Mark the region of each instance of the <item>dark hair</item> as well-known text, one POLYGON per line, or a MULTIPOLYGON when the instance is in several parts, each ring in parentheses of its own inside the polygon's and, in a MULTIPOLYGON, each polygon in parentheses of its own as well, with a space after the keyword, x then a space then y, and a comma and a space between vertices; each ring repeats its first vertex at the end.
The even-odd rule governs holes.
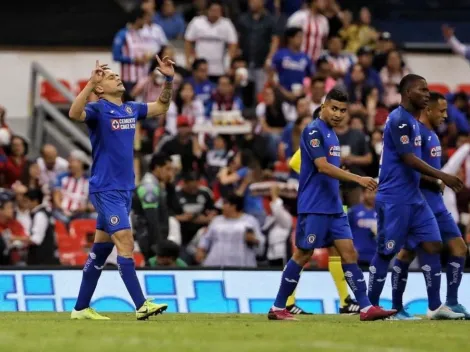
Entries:
POLYGON ((406 90, 407 90, 416 82, 420 80, 425 80, 423 77, 415 74, 408 74, 404 77, 403 77, 399 84, 399 92, 400 94, 404 94, 406 90))
POLYGON ((455 94, 453 98, 453 102, 454 102, 459 99, 461 99, 467 101, 468 99, 468 98, 467 94, 463 91, 460 91, 456 93, 455 94))
POLYGON ((196 172, 192 171, 193 172, 187 172, 183 173, 182 178, 183 181, 188 182, 195 181, 199 181, 199 176, 196 172))
POLYGON ((200 59, 195 59, 192 65, 192 70, 194 71, 198 70, 201 65, 204 64, 208 64, 207 60, 203 58, 198 58, 200 59))
POLYGON ((316 76, 317 77, 313 77, 311 81, 311 88, 315 83, 319 82, 326 83, 326 79, 325 78, 316 76))
POLYGON ((325 63, 329 64, 327 63, 329 63, 326 57, 323 56, 321 57, 317 60, 316 65, 318 67, 325 63))
POLYGON ((347 103, 349 99, 347 92, 346 92, 343 90, 337 88, 333 88, 326 96, 325 101, 333 100, 347 103))
POLYGON ((220 0, 211 0, 207 6, 207 8, 209 8, 213 5, 218 5, 222 7, 223 10, 224 6, 224 5, 222 1, 220 0))
POLYGON ((246 62, 246 60, 241 56, 237 56, 235 57, 231 60, 230 67, 233 68, 234 64, 238 62, 246 62))
MULTIPOLYGON (((177 108, 177 114, 180 115, 182 114, 183 106, 184 103, 182 98, 181 97, 181 93, 185 86, 190 85, 193 90, 194 93, 194 89, 191 83, 187 82, 183 82, 179 88, 175 97, 175 104, 177 108)), ((196 96, 193 96, 193 100, 195 97, 196 96)))
POLYGON ((252 163, 255 158, 254 153, 249 149, 244 149, 240 151, 241 161, 242 166, 247 167, 252 163))
POLYGON ((23 142, 24 148, 24 155, 25 157, 28 153, 29 149, 28 141, 27 143, 26 139, 18 135, 14 135, 11 137, 10 144, 5 148, 5 153, 9 156, 13 155, 12 154, 12 144, 14 139, 19 139, 23 142))
POLYGON ((225 200, 227 203, 235 206, 237 211, 241 212, 244 208, 244 197, 242 197, 232 193, 233 194, 229 194, 225 199, 225 200))
POLYGON ((130 23, 135 23, 136 21, 145 17, 145 11, 142 10, 141 7, 137 7, 129 14, 128 21, 130 23))
POLYGON ((223 75, 222 75, 218 78, 218 82, 216 83, 219 83, 220 79, 225 78, 229 80, 230 84, 234 85, 235 81, 234 83, 234 78, 229 75, 225 74, 223 75))
POLYGON ((320 106, 318 107, 317 107, 313 113, 313 119, 316 119, 320 117, 321 106, 320 106))
POLYGON ((158 153, 153 155, 151 160, 149 168, 152 171, 156 169, 154 168, 165 166, 167 163, 172 161, 172 159, 167 154, 163 153, 158 153))
POLYGON ((28 189, 28 191, 23 195, 27 198, 33 201, 37 201, 40 205, 43 201, 44 195, 42 191, 39 189, 28 189))
POLYGON ((299 32, 303 32, 302 28, 298 27, 290 27, 285 30, 284 35, 286 39, 286 43, 288 39, 291 38, 295 37, 299 32))
POLYGON ((180 252, 180 247, 174 242, 170 240, 166 239, 159 243, 157 251, 157 256, 166 257, 170 257, 174 259, 178 259, 180 252))
POLYGON ((430 95, 429 102, 432 103, 436 102, 442 99, 442 100, 446 100, 444 95, 438 92, 433 91, 429 93, 431 94, 430 95))

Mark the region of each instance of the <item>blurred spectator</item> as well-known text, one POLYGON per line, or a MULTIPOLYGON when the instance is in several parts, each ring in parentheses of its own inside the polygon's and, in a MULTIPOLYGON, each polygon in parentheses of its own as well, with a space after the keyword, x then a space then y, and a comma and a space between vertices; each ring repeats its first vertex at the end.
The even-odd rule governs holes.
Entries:
POLYGON ((326 80, 320 77, 314 77, 311 82, 311 86, 310 88, 311 92, 310 101, 310 111, 313 115, 313 113, 318 107, 320 107, 323 102, 326 95, 326 80))
POLYGON ((332 77, 333 72, 333 68, 330 62, 329 62, 324 58, 320 58, 317 62, 317 71, 315 75, 315 77, 324 79, 325 81, 325 93, 327 93, 336 86, 337 81, 332 77))
POLYGON ((373 66, 376 71, 380 72, 385 65, 387 64, 388 54, 391 50, 395 50, 396 44, 392 41, 390 32, 382 32, 380 35, 376 46, 374 59, 373 62, 373 66))
POLYGON ((183 268, 189 266, 179 257, 180 253, 180 247, 175 242, 168 240, 164 240, 160 245, 157 250, 157 255, 149 259, 149 267, 178 267, 183 268))
POLYGON ((221 168, 227 167, 230 159, 234 157, 234 152, 227 147, 227 142, 222 136, 218 135, 213 139, 213 145, 211 149, 207 151, 206 156, 206 169, 205 173, 208 179, 209 185, 212 185, 215 180, 217 175, 221 168))
POLYGON ((352 54, 342 52, 343 48, 343 44, 341 38, 337 36, 331 36, 328 41, 328 50, 324 56, 327 61, 331 64, 333 70, 331 74, 335 78, 341 78, 348 72, 350 68, 355 62, 355 58, 352 54))
POLYGON ((326 0, 325 10, 321 13, 327 17, 329 26, 329 37, 337 36, 339 32, 343 25, 342 20, 341 8, 336 0, 326 0))
MULTIPOLYGON (((349 118, 345 118, 338 127, 335 127, 335 131, 338 137, 341 149, 341 164, 351 171, 353 173, 363 176, 365 175, 364 168, 368 166, 372 163, 372 155, 365 135, 360 131, 351 129, 349 125, 349 118)), ((342 188, 342 192, 344 203, 350 207, 359 203, 361 194, 361 187, 354 183, 343 183, 342 188)))
POLYGON ((238 56, 233 59, 230 65, 230 69, 228 74, 232 79, 234 83, 235 91, 235 95, 239 96, 242 100, 244 106, 248 106, 251 107, 255 105, 257 96, 256 93, 256 83, 249 79, 248 65, 246 61, 242 56, 238 56))
POLYGON ((468 98, 467 94, 463 92, 458 92, 460 93, 455 94, 451 103, 452 104, 448 104, 448 119, 447 123, 450 135, 455 138, 455 134, 462 133, 470 134, 470 127, 469 122, 467 117, 468 111, 468 98), (450 126, 451 124, 455 124, 455 133, 450 126))
POLYGON ((455 30, 449 26, 447 25, 443 25, 442 28, 442 32, 444 37, 453 50, 453 52, 464 57, 469 61, 470 61, 470 47, 467 46, 463 44, 459 41, 455 35, 455 30))
POLYGON ((182 39, 184 34, 185 28, 185 22, 183 16, 178 12, 176 10, 173 0, 164 0, 161 8, 161 12, 157 13, 154 18, 155 23, 161 26, 166 36, 169 40, 182 39))
POLYGON ((133 202, 133 227, 140 249, 147 261, 158 253, 158 248, 169 235, 170 226, 167 185, 172 182, 174 176, 174 172, 171 159, 168 155, 161 153, 153 155, 149 166, 149 170, 144 176, 140 184, 136 190, 136 196, 133 202))
POLYGON ((192 125, 196 123, 203 123, 205 119, 205 114, 203 102, 196 98, 192 85, 188 82, 184 82, 180 87, 175 96, 174 101, 171 102, 169 109, 166 115, 166 130, 175 136, 177 132, 177 117, 182 115, 187 117, 192 125))
POLYGON ((175 158, 176 162, 183 173, 194 171, 194 170, 199 171, 203 170, 202 159, 202 151, 196 136, 192 132, 192 127, 191 120, 187 117, 183 115, 177 117, 176 128, 177 126, 177 134, 174 136, 167 136, 163 137, 156 149, 156 152, 161 152, 175 158))
POLYGON ((372 92, 373 88, 366 80, 366 76, 363 67, 359 64, 354 64, 349 75, 350 78, 347 82, 346 88, 348 92, 349 98, 351 103, 358 103, 364 106, 366 105, 367 98, 372 92))
POLYGON ((80 150, 75 150, 71 152, 69 159, 69 171, 59 175, 53 189, 52 197, 53 201, 53 209, 52 213, 54 217, 65 224, 69 224, 71 220, 79 218, 88 218, 92 217, 91 212, 95 211, 89 200, 89 182, 88 177, 85 173, 89 166, 87 162, 85 153, 80 150))
POLYGON ((27 242, 27 235, 21 223, 15 219, 15 211, 13 197, 8 194, 4 193, 0 195, 0 265, 18 265, 22 258, 21 257, 25 242, 27 242))
POLYGON ((52 188, 57 182, 58 175, 67 172, 69 165, 68 161, 59 156, 57 150, 52 144, 47 144, 42 147, 41 152, 41 157, 37 161, 40 170, 39 183, 44 193, 46 202, 48 202, 51 194, 52 188))
POLYGON ((212 220, 217 214, 214 205, 213 195, 209 188, 199 185, 199 178, 196 173, 192 172, 183 175, 183 185, 177 190, 175 200, 175 218, 181 223, 182 245, 184 247, 190 242, 201 228, 209 225, 212 220))
POLYGON ((370 177, 378 177, 378 173, 380 165, 380 160, 382 152, 383 146, 383 133, 380 129, 376 129, 371 133, 370 144, 370 148, 372 155, 372 161, 371 165, 367 169, 366 174, 370 177))
POLYGON ((267 234, 267 254, 266 254, 269 264, 269 266, 280 267, 284 266, 287 260, 287 245, 293 229, 293 216, 285 209, 283 200, 279 196, 280 190, 278 186, 275 186, 270 188, 271 200, 269 206, 270 213, 267 217, 266 221, 262 229, 263 233, 267 234))
POLYGON ((168 40, 161 26, 153 22, 153 18, 155 15, 155 0, 142 0, 141 8, 145 13, 145 23, 143 27, 140 31, 140 34, 145 42, 147 46, 147 51, 156 55, 160 51, 162 47, 168 45, 168 40))
POLYGON ((305 78, 312 76, 315 71, 314 64, 308 55, 301 51, 301 47, 303 38, 302 29, 297 27, 291 27, 286 30, 285 34, 285 38, 287 46, 277 51, 273 58, 272 67, 279 77, 280 90, 289 100, 294 101, 299 96, 303 94, 303 83, 305 78))
POLYGON ((376 30, 371 24, 372 20, 372 16, 370 10, 366 7, 362 7, 360 10, 359 15, 358 38, 358 48, 365 46, 375 47, 376 42, 379 36, 376 30))
MULTIPOLYGON (((372 67, 373 57, 373 50, 369 47, 365 46, 360 48, 357 54, 358 59, 357 63, 362 66, 365 77, 365 84, 369 87, 378 89, 380 100, 383 96, 384 90, 382 82, 379 73, 372 67)), ((344 82, 348 87, 351 83, 353 66, 349 73, 344 77, 344 82)))
POLYGON ((235 110, 242 111, 244 107, 241 98, 235 95, 234 92, 235 89, 233 80, 227 75, 223 75, 218 79, 218 83, 216 91, 212 94, 211 100, 209 104, 209 109, 205 115, 210 117, 213 111, 231 111, 235 110))
POLYGON ((383 101, 386 106, 389 107, 400 104, 401 100, 401 96, 398 88, 399 84, 403 77, 412 72, 405 66, 401 54, 395 50, 388 51, 386 66, 381 69, 380 73, 380 77, 382 81, 384 88, 384 96, 383 101))
POLYGON ((196 257, 197 261, 206 267, 257 267, 256 256, 264 251, 264 246, 265 238, 261 233, 259 225, 255 218, 243 212, 244 201, 242 197, 234 196, 230 196, 224 200, 222 215, 215 217, 209 226, 206 232, 201 239, 196 257))
POLYGON ((266 77, 264 67, 271 65, 271 61, 273 56, 277 50, 279 45, 279 35, 274 17, 268 13, 264 6, 263 0, 249 0, 249 5, 250 11, 243 14, 240 18, 237 26, 239 34, 240 49, 242 50, 242 54, 248 65, 250 72, 250 78, 256 83, 256 93, 261 92, 266 82, 266 77))
POLYGON ((307 109, 304 113, 299 115, 296 121, 289 123, 283 132, 282 137, 282 141, 279 145, 279 152, 280 160, 285 160, 288 162, 290 159, 299 148, 300 146, 300 141, 301 133, 306 126, 313 120, 307 109))
POLYGON ((359 265, 368 267, 372 259, 376 252, 377 246, 377 242, 376 238, 377 232, 377 214, 375 210, 375 191, 370 191, 364 188, 363 193, 363 201, 349 209, 348 214, 349 222, 353 236, 354 245, 358 253, 359 258, 358 261, 359 265))
POLYGON ((209 79, 208 66, 207 60, 203 59, 195 59, 192 65, 192 75, 187 81, 192 85, 195 92, 197 98, 203 102, 206 111, 210 110, 210 103, 212 95, 216 88, 216 84, 209 79))
POLYGON ((131 13, 127 26, 119 31, 114 38, 112 51, 113 55, 113 60, 121 64, 121 78, 127 92, 125 98, 127 100, 131 98, 130 93, 139 79, 147 75, 149 61, 153 58, 154 53, 146 51, 149 49, 141 34, 141 30, 144 26, 146 17, 145 13, 142 9, 138 8, 131 13))
POLYGON ((358 39, 358 35, 359 27, 353 20, 353 15, 351 11, 347 10, 342 13, 342 27, 338 33, 341 38, 345 44, 345 50, 350 53, 355 54, 359 48, 360 44, 358 39))
POLYGON ((222 6, 220 1, 213 1, 210 5, 206 16, 199 16, 194 18, 188 25, 185 37, 185 44, 186 66, 189 68, 194 60, 198 58, 205 58, 208 62, 208 71, 212 80, 216 80, 225 73, 225 63, 224 63, 226 51, 225 46, 228 45, 228 54, 231 60, 236 54, 238 40, 235 28, 231 21, 227 18, 222 17, 222 6))
POLYGON ((325 38, 327 38, 329 34, 329 26, 328 19, 322 14, 326 7, 326 0, 306 0, 308 7, 309 8, 300 10, 293 14, 288 20, 288 27, 296 27, 302 29, 303 37, 302 35, 301 49, 311 60, 315 61, 320 57, 325 38))
POLYGON ((25 139, 19 136, 14 136, 11 138, 10 145, 6 150, 7 154, 7 159, 1 167, 1 171, 3 178, 3 183, 6 188, 10 188, 16 181, 20 180, 21 176, 25 173, 29 166, 26 156, 28 153, 28 145, 25 139))
POLYGON ((6 110, 4 106, 0 105, 0 127, 1 129, 5 129, 9 131, 11 130, 6 122, 6 110))
POLYGON ((199 16, 203 16, 207 8, 207 0, 193 0, 191 5, 184 13, 184 18, 186 23, 188 23, 192 21, 195 17, 199 16))

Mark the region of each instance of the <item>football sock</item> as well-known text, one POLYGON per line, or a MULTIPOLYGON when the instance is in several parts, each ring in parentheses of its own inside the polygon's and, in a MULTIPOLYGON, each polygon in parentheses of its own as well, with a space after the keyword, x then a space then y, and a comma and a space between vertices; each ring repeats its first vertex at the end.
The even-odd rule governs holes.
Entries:
POLYGON ((122 279, 137 309, 138 309, 144 304, 145 300, 144 296, 141 289, 136 273, 134 261, 132 258, 126 258, 118 255, 117 260, 118 268, 122 279))
POLYGON ((112 243, 94 243, 84 267, 83 271, 82 280, 75 308, 75 310, 79 311, 89 307, 91 299, 95 290, 104 265, 107 258, 113 250, 114 244, 112 243))
POLYGON ((345 278, 357 301, 361 309, 371 306, 371 304, 367 295, 367 289, 365 279, 363 273, 357 264, 343 264, 342 267, 344 274, 345 278))
POLYGON ((341 263, 341 257, 337 256, 329 256, 328 263, 328 269, 332 277, 336 287, 340 300, 340 307, 344 307, 346 304, 346 299, 348 296, 347 282, 346 282, 343 270, 341 263))
POLYGON ((286 305, 287 298, 292 295, 295 290, 297 285, 300 278, 300 274, 303 268, 292 259, 291 258, 286 265, 283 272, 281 280, 281 284, 276 298, 274 304, 274 308, 285 309, 286 305))
POLYGON ((440 297, 441 271, 440 254, 429 254, 424 251, 418 251, 418 256, 422 271, 424 276, 428 297, 428 301, 429 309, 433 311, 440 307, 442 303, 440 297))
POLYGON ((373 258, 369 270, 370 273, 369 278, 369 291, 368 296, 370 301, 372 305, 377 306, 379 305, 380 296, 382 292, 386 279, 388 267, 391 259, 387 256, 381 255, 376 253, 373 258))
POLYGON ((461 257, 451 256, 448 261, 447 266, 446 272, 447 282, 447 296, 446 303, 449 305, 458 305, 458 291, 462 278, 463 274, 463 270, 465 262, 465 258, 461 257))
POLYGON ((399 311, 403 309, 403 295, 406 287, 410 263, 405 262, 398 259, 395 259, 393 267, 391 279, 392 281, 392 295, 393 309, 399 311))

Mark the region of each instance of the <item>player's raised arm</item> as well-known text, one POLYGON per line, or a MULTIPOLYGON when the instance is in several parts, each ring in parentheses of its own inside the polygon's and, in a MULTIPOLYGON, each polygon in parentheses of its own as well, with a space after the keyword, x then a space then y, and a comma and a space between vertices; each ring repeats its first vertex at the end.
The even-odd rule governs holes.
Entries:
POLYGON ((78 95, 73 102, 70 108, 69 113, 69 117, 74 120, 79 121, 85 121, 86 117, 85 107, 88 101, 89 96, 94 90, 97 85, 103 80, 105 73, 104 71, 109 67, 105 64, 101 66, 97 59, 96 62, 95 68, 92 72, 91 76, 87 84, 84 88, 78 95))
POLYGON ((166 79, 164 84, 163 89, 159 97, 156 102, 148 103, 148 110, 147 117, 156 117, 160 115, 164 114, 168 111, 170 104, 173 90, 174 62, 167 57, 165 57, 161 60, 157 55, 156 58, 159 66, 157 69, 164 75, 166 79))

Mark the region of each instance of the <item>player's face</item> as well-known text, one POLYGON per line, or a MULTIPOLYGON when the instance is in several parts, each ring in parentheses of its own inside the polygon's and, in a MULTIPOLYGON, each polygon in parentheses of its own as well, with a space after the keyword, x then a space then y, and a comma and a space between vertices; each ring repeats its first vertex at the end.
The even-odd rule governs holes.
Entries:
POLYGON ((334 100, 327 100, 322 106, 321 115, 324 120, 332 127, 338 127, 346 117, 347 113, 348 104, 345 102, 341 102, 334 100))
POLYGON ((426 80, 419 80, 408 90, 408 98, 415 108, 423 110, 427 105, 429 101, 429 97, 430 95, 426 80))
POLYGON ((107 94, 111 95, 122 94, 125 90, 124 86, 119 75, 115 73, 111 70, 106 70, 105 75, 101 83, 96 88, 97 92, 101 94, 107 94))
POLYGON ((428 118, 434 128, 436 128, 443 123, 444 123, 448 116, 447 115, 447 101, 443 99, 440 99, 436 102, 434 102, 428 105, 427 110, 427 112, 428 118))

